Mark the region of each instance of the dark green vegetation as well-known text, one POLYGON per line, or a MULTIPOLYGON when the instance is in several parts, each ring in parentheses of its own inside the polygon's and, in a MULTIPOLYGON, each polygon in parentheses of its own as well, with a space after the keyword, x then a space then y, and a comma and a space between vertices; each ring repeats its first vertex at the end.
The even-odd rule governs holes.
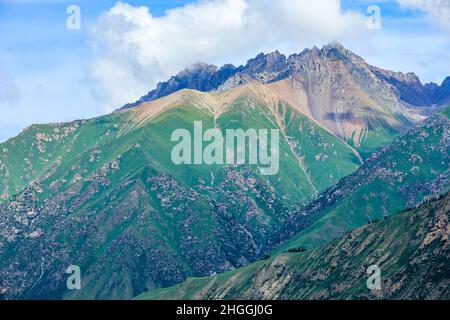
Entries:
POLYGON ((424 199, 435 194, 444 192, 449 189, 449 172, 450 120, 446 115, 449 110, 445 108, 442 112, 434 115, 402 137, 374 154, 353 174, 340 180, 336 185, 326 190, 306 206, 300 205, 293 209, 291 213, 292 218, 272 237, 268 247, 273 249, 286 239, 291 239, 275 251, 280 252, 292 248, 317 246, 331 240, 352 229, 374 220, 381 220, 385 217, 414 206, 424 199))
POLYGON ((182 284, 169 288, 161 289, 141 295, 137 299, 366 299, 450 299, 450 240, 449 236, 450 224, 450 196, 447 194, 438 200, 423 204, 418 208, 354 230, 327 244, 301 253, 284 253, 217 276, 204 278, 190 278, 182 284), (369 276, 366 272, 367 268, 375 263, 381 269, 381 290, 369 290, 366 283, 369 276))
POLYGON ((261 257, 261 246, 286 220, 286 208, 296 203, 307 203, 316 194, 358 168, 359 161, 350 147, 303 115, 291 112, 288 118, 303 126, 301 131, 290 130, 290 136, 282 135, 280 145, 280 170, 278 175, 262 177, 255 166, 175 166, 171 160, 171 133, 178 128, 192 129, 194 120, 202 120, 205 129, 217 125, 221 128, 278 128, 279 114, 269 105, 265 105, 249 93, 244 93, 216 118, 211 111, 188 101, 199 99, 193 91, 184 102, 168 108, 162 113, 143 121, 136 120, 146 109, 122 112, 94 119, 65 124, 41 125, 32 126, 16 137, 0 145, 0 178, 0 294, 5 299, 88 298, 103 299, 132 297, 145 291, 178 283, 190 276, 205 276, 242 266, 261 257), (79 265, 82 272, 82 290, 67 291, 65 269, 71 265, 79 265), (315 147, 305 151, 301 163, 293 152, 292 141, 315 147), (326 168, 317 166, 315 155, 320 152, 326 168))
MULTIPOLYGON (((6 299, 120 299, 133 297, 143 292, 180 283, 190 276, 207 276, 241 267, 265 256, 269 250, 308 227, 307 233, 299 233, 290 247, 307 247, 336 237, 344 231, 415 204, 428 195, 447 186, 449 120, 442 116, 436 116, 389 148, 372 156, 366 165, 348 179, 339 180, 358 169, 360 162, 359 149, 365 152, 391 141, 402 132, 399 128, 394 132, 373 119, 392 117, 392 123, 398 122, 393 113, 377 108, 364 110, 370 125, 362 126, 366 139, 359 137, 354 147, 310 117, 301 108, 279 98, 276 90, 290 88, 250 85, 222 94, 205 94, 192 91, 183 91, 150 105, 94 119, 62 124, 32 126, 16 137, 0 145, 0 296, 6 299), (171 160, 171 132, 182 127, 192 131, 194 121, 203 120, 203 128, 280 128, 280 172, 274 176, 261 176, 256 166, 191 165, 177 166, 171 160), (65 269, 71 265, 81 266, 83 290, 67 291, 65 269), (314 198, 312 209, 304 216, 302 210, 314 198), (354 206, 361 206, 361 198, 368 204, 355 211, 354 206)), ((356 124, 346 123, 351 128, 356 124)))

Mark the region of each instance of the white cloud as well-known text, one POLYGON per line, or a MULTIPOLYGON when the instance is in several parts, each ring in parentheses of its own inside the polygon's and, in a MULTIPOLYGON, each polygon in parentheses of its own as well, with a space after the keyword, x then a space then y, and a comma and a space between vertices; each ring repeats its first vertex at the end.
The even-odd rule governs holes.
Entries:
POLYGON ((353 38, 365 32, 366 20, 364 16, 351 11, 343 12, 339 0, 280 0, 276 1, 268 0, 201 0, 195 3, 166 11, 166 15, 159 17, 153 16, 148 7, 136 7, 120 2, 100 17, 93 29, 91 42, 97 56, 91 66, 93 83, 95 84, 95 93, 106 112, 115 109, 128 102, 134 101, 155 86, 157 82, 165 80, 185 67, 200 61, 219 64, 228 62, 243 63, 241 59, 248 58, 259 52, 278 49, 285 51, 299 51, 308 46, 353 38))
POLYGON ((16 105, 19 101, 21 97, 21 92, 17 85, 15 81, 9 74, 5 72, 0 69, 0 104, 6 103, 6 105, 11 106, 16 105))
POLYGON ((423 11, 428 14, 431 22, 439 25, 445 27, 450 33, 450 0, 396 0, 402 8, 415 9, 423 11))

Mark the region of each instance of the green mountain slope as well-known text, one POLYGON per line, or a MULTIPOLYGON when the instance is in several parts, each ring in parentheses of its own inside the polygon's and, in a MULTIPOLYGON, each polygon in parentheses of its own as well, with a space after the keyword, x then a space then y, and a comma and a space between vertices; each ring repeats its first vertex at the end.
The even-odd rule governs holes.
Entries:
POLYGON ((450 299, 450 276, 448 268, 450 261, 450 197, 448 193, 440 199, 423 205, 418 208, 357 229, 323 246, 299 253, 283 253, 262 261, 257 262, 227 273, 207 278, 191 278, 182 284, 169 288, 161 289, 140 295, 137 299, 324 299, 450 299), (381 272, 381 290, 369 290, 366 285, 369 275, 365 272, 370 265, 377 265, 381 272))
POLYGON ((73 123, 32 126, 17 137, 0 145, 0 192, 3 196, 0 202, 0 296, 6 299, 52 298, 61 299, 94 298, 98 299, 129 298, 145 291, 181 282, 188 276, 204 276, 242 266, 261 257, 261 247, 288 217, 286 209, 296 203, 307 203, 319 192, 357 169, 360 163, 357 152, 346 143, 323 128, 283 98, 273 87, 252 84, 223 93, 209 94, 186 90, 131 110, 73 123), (171 159, 171 134, 175 129, 184 128, 192 132, 194 121, 202 121, 204 129, 216 127, 225 130, 231 128, 280 129, 280 170, 276 176, 261 176, 257 166, 249 165, 175 165, 171 159), (82 273, 82 290, 67 291, 65 269, 71 265, 79 265, 82 273))
POLYGON ((440 114, 436 114, 398 140, 372 155, 370 159, 353 174, 340 180, 335 186, 326 190, 306 206, 301 205, 290 210, 291 217, 268 243, 268 250, 276 247, 288 238, 290 240, 276 249, 278 253, 293 248, 316 246, 333 239, 345 232, 354 228, 403 210, 419 203, 431 195, 447 191, 449 186, 450 119, 444 114, 448 111, 444 110, 440 114))

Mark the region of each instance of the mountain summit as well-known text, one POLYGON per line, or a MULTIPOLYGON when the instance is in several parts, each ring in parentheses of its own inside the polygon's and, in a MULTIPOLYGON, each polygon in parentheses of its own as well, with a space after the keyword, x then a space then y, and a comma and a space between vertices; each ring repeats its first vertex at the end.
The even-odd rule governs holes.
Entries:
POLYGON ((421 107, 444 106, 450 103, 450 77, 446 78, 440 86, 434 83, 423 84, 414 73, 404 73, 385 70, 369 65, 359 56, 337 43, 332 43, 322 47, 322 49, 315 47, 305 50, 299 54, 293 54, 288 57, 277 51, 268 54, 260 53, 254 58, 249 60, 246 65, 236 67, 230 63, 220 68, 214 65, 199 63, 182 71, 165 82, 159 83, 156 88, 135 102, 126 105, 121 109, 128 109, 143 103, 163 97, 182 89, 193 89, 205 92, 227 90, 255 80, 265 83, 273 82, 284 79, 290 76, 304 79, 314 77, 334 81, 338 80, 339 74, 334 74, 335 70, 328 68, 331 62, 339 63, 349 68, 350 76, 360 76, 362 80, 369 80, 368 86, 372 82, 381 82, 391 94, 395 95, 402 105, 409 107, 421 107))
POLYGON ((260 53, 253 59, 249 60, 245 66, 236 67, 232 65, 226 65, 222 67, 201 63, 184 70, 166 82, 158 84, 157 88, 136 102, 123 108, 128 109, 168 96, 183 89, 191 89, 203 92, 218 92, 223 93, 241 87, 254 88, 256 83, 268 86, 258 94, 264 91, 283 90, 276 95, 287 97, 291 105, 295 105, 303 114, 332 134, 358 150, 360 156, 364 158, 393 138, 404 133, 438 106, 446 103, 450 94, 450 88, 447 80, 440 86, 433 84, 423 85, 417 76, 411 73, 405 74, 383 70, 368 64, 362 58, 338 43, 332 43, 321 48, 315 47, 287 57, 277 51, 268 54, 260 53))

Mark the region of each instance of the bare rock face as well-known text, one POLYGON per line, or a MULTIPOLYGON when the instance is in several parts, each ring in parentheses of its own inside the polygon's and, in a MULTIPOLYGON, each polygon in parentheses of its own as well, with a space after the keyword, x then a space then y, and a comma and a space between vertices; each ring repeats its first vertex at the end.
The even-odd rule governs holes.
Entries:
POLYGON ((287 58, 278 52, 265 55, 261 54, 249 61, 243 69, 238 71, 223 84, 217 90, 226 90, 254 81, 265 83, 274 83, 287 79, 291 82, 298 100, 302 100, 302 109, 316 121, 335 135, 347 141, 352 140, 355 146, 359 147, 362 137, 366 137, 374 127, 380 127, 397 132, 403 132, 418 120, 422 118, 417 111, 401 100, 400 96, 394 87, 375 72, 373 68, 360 57, 336 42, 320 48, 306 49, 299 54, 293 54, 287 58))
POLYGON ((435 85, 435 89, 433 93, 433 101, 436 105, 441 106, 446 106, 450 105, 450 76, 443 81, 443 83, 439 86, 435 85))
POLYGON ((231 89, 247 83, 256 80, 262 83, 269 83, 279 79, 280 74, 285 73, 288 69, 288 65, 286 56, 276 51, 275 52, 268 54, 261 53, 253 59, 249 60, 245 67, 241 67, 241 69, 232 76, 222 85, 217 88, 219 91, 223 91, 231 89))
MULTIPOLYGON (((374 140, 383 140, 382 136, 390 136, 403 133, 434 110, 434 101, 445 102, 450 92, 450 79, 441 86, 431 84, 423 85, 415 74, 410 73, 406 74, 383 70, 369 65, 362 58, 338 43, 332 43, 320 48, 314 47, 288 57, 277 51, 267 54, 262 53, 247 62, 245 66, 235 67, 229 64, 219 69, 215 65, 198 64, 181 72, 167 82, 161 83, 155 89, 135 103, 123 107, 128 108, 166 96, 182 89, 194 89, 205 92, 226 91, 254 82, 276 86, 283 81, 290 83, 290 91, 282 93, 289 96, 289 101, 300 106, 302 112, 336 136, 357 148, 361 147, 361 141, 374 140)), ((375 150, 367 149, 362 152, 367 155, 375 150)))
POLYGON ((152 101, 171 94, 182 89, 193 89, 206 92, 212 91, 223 83, 238 70, 236 67, 230 64, 225 65, 219 69, 217 66, 204 63, 199 63, 182 71, 175 76, 171 77, 167 82, 159 83, 156 89, 153 90, 136 102, 125 105, 122 109, 128 109, 149 101, 152 101))
MULTIPOLYGON (((258 81, 262 83, 270 83, 290 77, 298 78, 312 85, 322 85, 338 87, 345 82, 349 83, 353 81, 364 90, 381 93, 382 99, 397 100, 403 105, 410 108, 415 107, 447 106, 450 102, 450 76, 440 86, 434 83, 422 84, 419 78, 413 73, 404 73, 385 70, 369 65, 360 57, 338 43, 332 43, 321 48, 305 49, 301 54, 294 54, 288 57, 277 51, 267 54, 261 53, 253 59, 249 60, 245 66, 236 67, 229 64, 220 68, 216 66, 203 63, 199 63, 171 78, 167 82, 159 83, 156 88, 136 102, 122 107, 125 109, 163 97, 182 89, 195 89, 201 91, 222 91, 237 87, 252 81, 258 81), (343 68, 348 71, 343 73, 343 68)), ((333 102, 333 98, 339 98, 338 92, 336 96, 329 96, 325 102, 333 102)), ((336 94, 336 92, 324 90, 325 94, 336 94)), ((353 90, 353 86, 340 89, 353 90)))
POLYGON ((320 49, 316 48, 304 50, 301 54, 289 57, 289 68, 287 74, 294 78, 304 89, 308 97, 309 107, 314 118, 335 134, 343 138, 349 138, 347 133, 354 133, 356 146, 360 137, 373 125, 373 121, 381 119, 399 129, 409 125, 399 120, 399 114, 412 121, 414 117, 393 92, 391 86, 376 76, 362 58, 348 50, 339 44, 330 44, 320 49))
POLYGON ((375 67, 371 67, 372 71, 381 79, 392 85, 394 90, 401 100, 410 105, 416 107, 425 107, 434 105, 433 93, 438 87, 437 85, 429 84, 424 85, 414 73, 409 73, 405 74, 400 72, 396 72, 380 69, 375 67))

